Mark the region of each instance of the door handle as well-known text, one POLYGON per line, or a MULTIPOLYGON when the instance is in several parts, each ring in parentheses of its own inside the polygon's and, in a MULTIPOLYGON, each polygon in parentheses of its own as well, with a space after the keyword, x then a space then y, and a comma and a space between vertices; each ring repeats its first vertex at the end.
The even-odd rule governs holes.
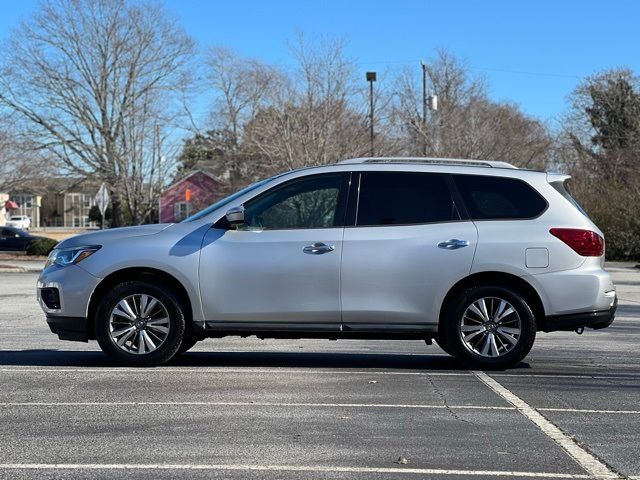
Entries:
POLYGON ((317 242, 307 246, 303 247, 303 252, 307 254, 319 255, 330 252, 335 250, 335 245, 327 245, 321 242, 317 242))
POLYGON ((470 245, 470 242, 465 240, 452 239, 440 242, 436 245, 440 248, 449 250, 453 250, 465 247, 470 245))

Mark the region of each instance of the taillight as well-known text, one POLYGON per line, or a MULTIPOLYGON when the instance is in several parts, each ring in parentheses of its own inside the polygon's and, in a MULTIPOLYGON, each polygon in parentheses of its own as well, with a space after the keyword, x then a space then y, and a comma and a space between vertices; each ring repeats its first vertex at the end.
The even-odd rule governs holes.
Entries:
POLYGON ((589 230, 566 228, 551 228, 550 233, 561 240, 570 247, 577 253, 582 256, 603 256, 605 249, 605 243, 604 238, 595 232, 589 230))

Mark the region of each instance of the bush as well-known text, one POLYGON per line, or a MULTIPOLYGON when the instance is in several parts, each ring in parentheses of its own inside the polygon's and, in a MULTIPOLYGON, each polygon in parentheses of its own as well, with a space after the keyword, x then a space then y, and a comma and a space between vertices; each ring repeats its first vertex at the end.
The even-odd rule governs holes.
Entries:
POLYGON ((26 254, 32 256, 47 256, 53 248, 57 245, 58 241, 48 238, 39 238, 34 240, 28 244, 26 250, 26 254))

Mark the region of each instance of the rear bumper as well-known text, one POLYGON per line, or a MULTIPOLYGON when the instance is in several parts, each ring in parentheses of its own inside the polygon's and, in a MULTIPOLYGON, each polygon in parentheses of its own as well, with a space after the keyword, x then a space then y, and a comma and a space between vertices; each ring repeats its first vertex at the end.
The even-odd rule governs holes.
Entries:
POLYGON ((62 340, 88 342, 89 338, 88 333, 88 323, 86 318, 79 317, 47 316, 47 322, 51 331, 58 335, 59 339, 62 340))
POLYGON ((616 296, 611 307, 607 310, 603 310, 569 314, 546 316, 542 322, 539 329, 545 332, 560 331, 570 331, 585 327, 596 329, 601 329, 610 326, 614 320, 618 302, 617 296, 616 296))

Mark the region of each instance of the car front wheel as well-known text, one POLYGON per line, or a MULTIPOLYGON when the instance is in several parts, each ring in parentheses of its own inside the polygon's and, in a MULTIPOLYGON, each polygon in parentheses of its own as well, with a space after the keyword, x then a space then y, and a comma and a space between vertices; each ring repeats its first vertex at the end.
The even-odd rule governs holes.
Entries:
POLYGON ((532 347, 536 334, 536 325, 535 318, 525 297, 515 290, 500 286, 481 286, 465 290, 454 298, 445 318, 444 333, 447 346, 452 355, 473 368, 506 368, 514 366, 528 354, 532 347))
POLYGON ((185 329, 185 319, 181 304, 171 292, 147 282, 129 281, 118 285, 107 294, 98 307, 96 317, 96 337, 102 350, 120 363, 131 366, 157 366, 169 361, 178 351, 181 345, 185 329))

